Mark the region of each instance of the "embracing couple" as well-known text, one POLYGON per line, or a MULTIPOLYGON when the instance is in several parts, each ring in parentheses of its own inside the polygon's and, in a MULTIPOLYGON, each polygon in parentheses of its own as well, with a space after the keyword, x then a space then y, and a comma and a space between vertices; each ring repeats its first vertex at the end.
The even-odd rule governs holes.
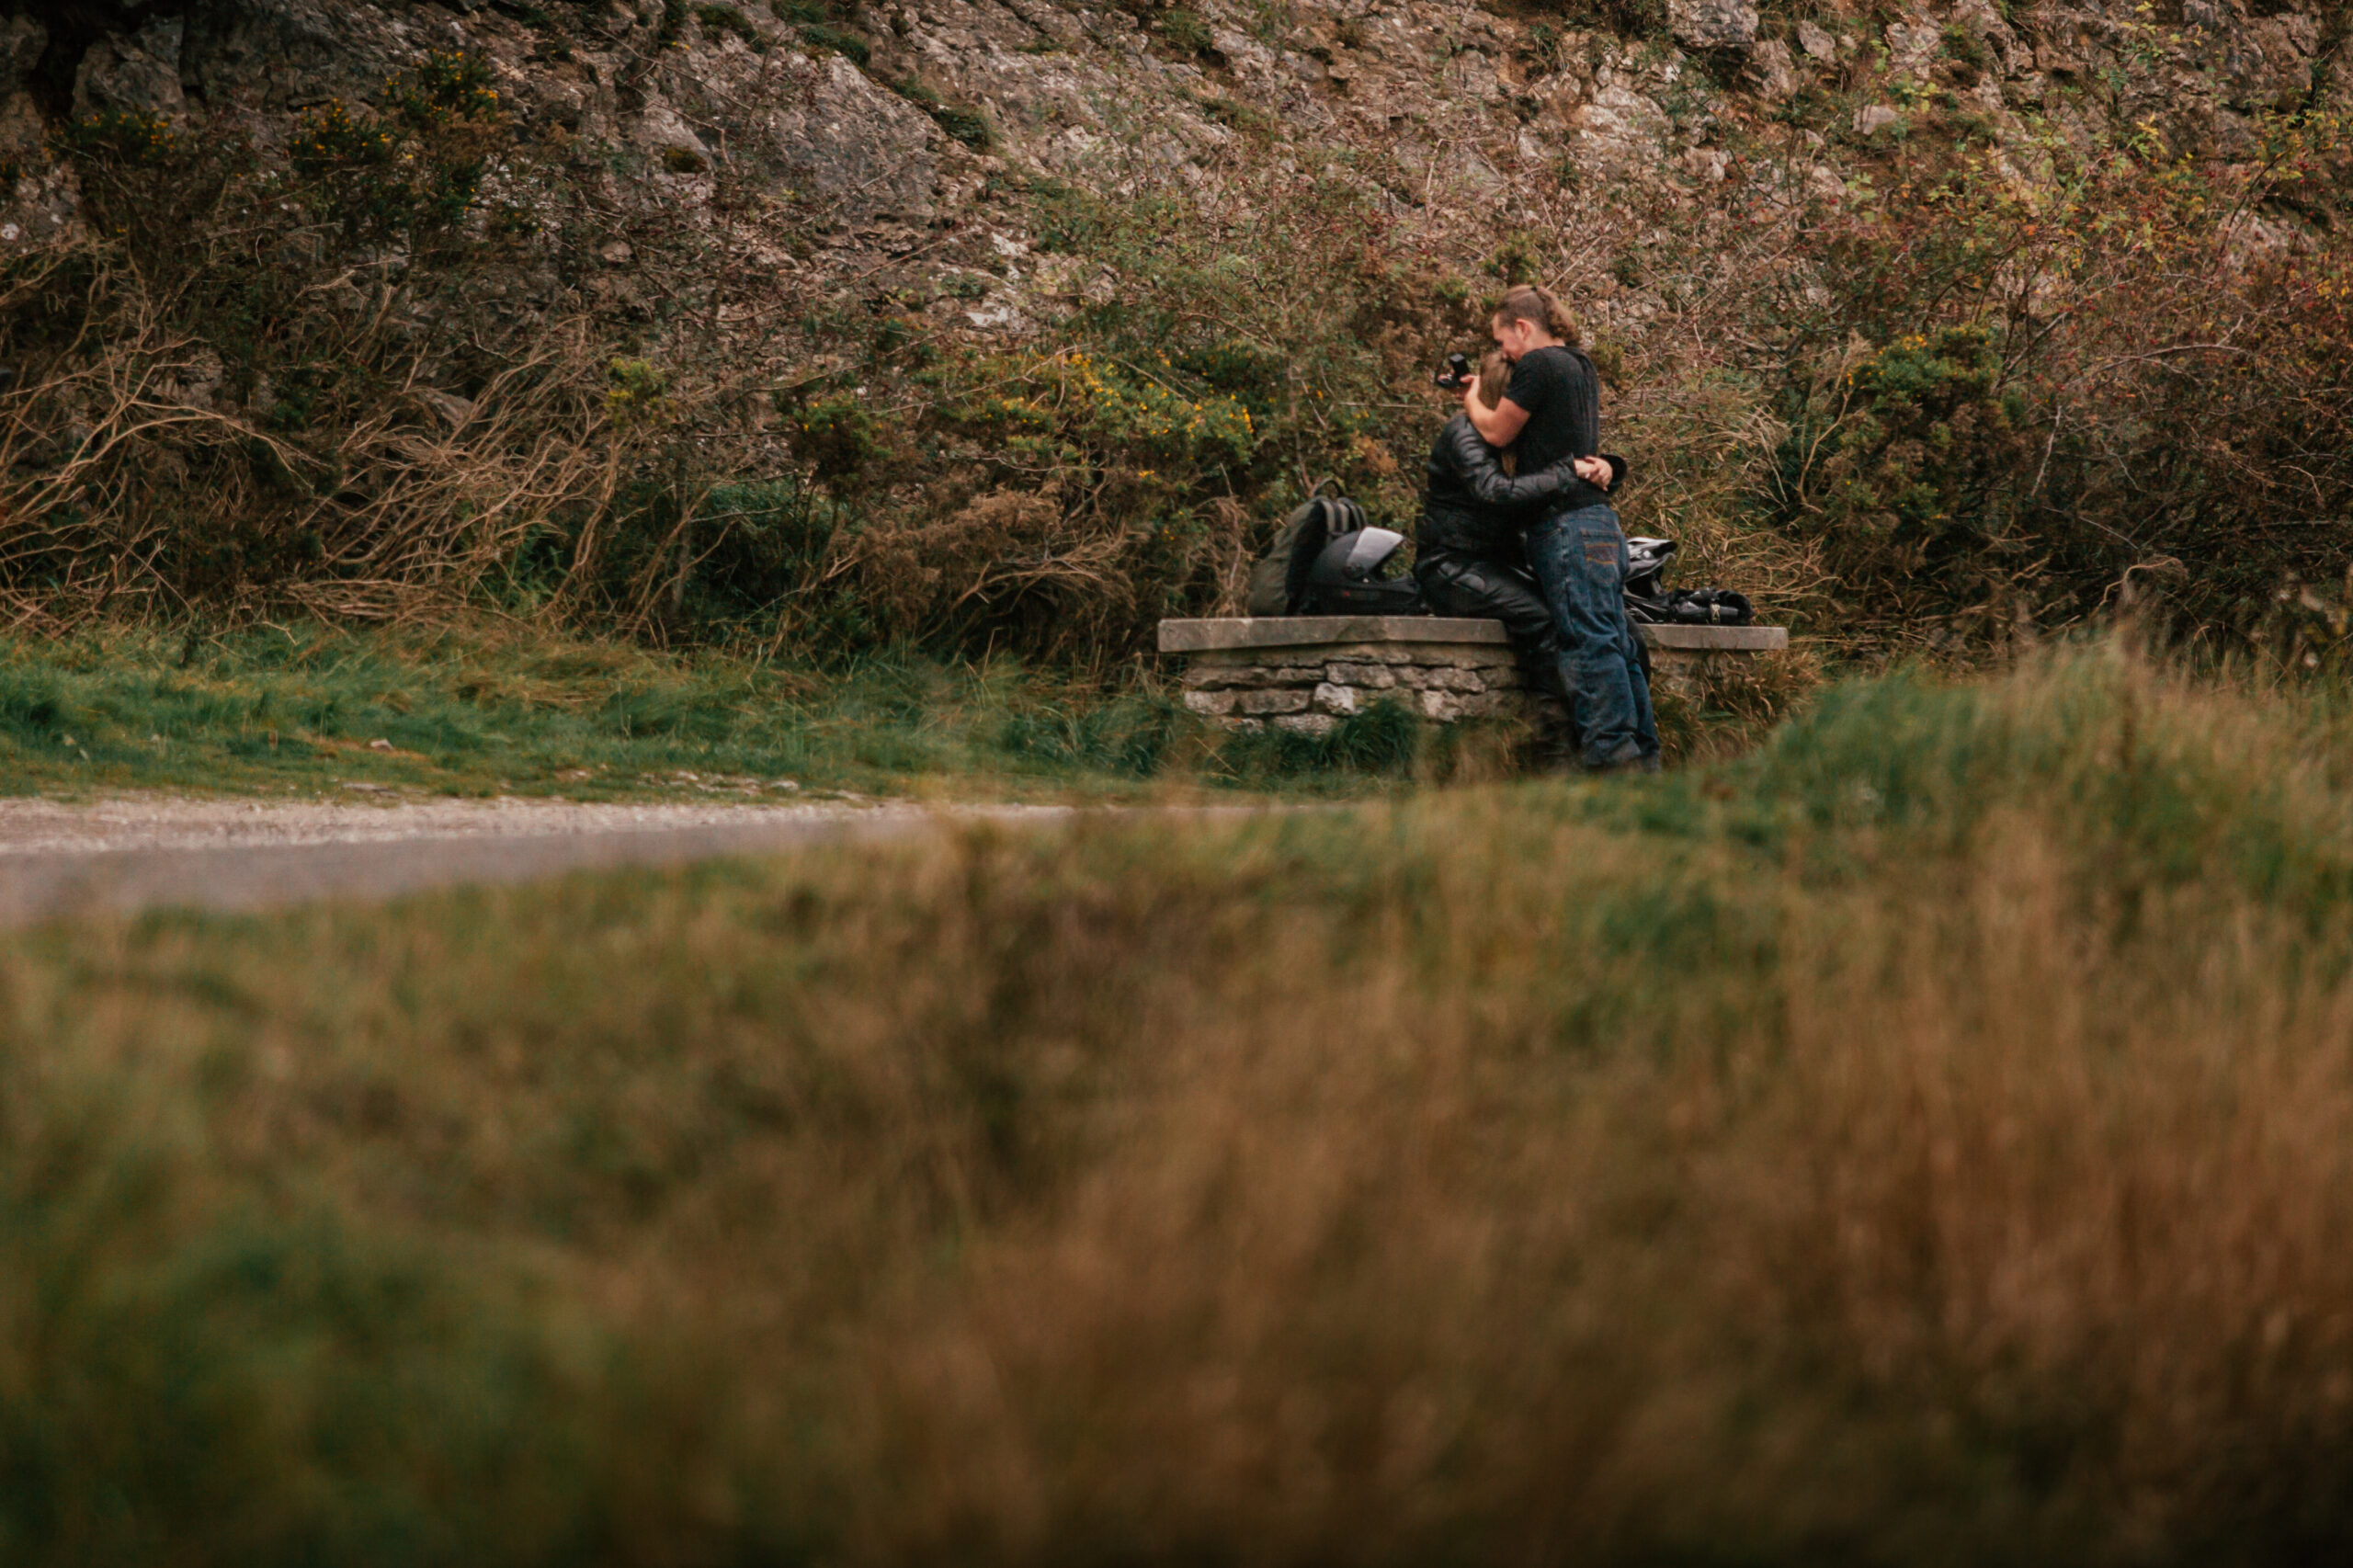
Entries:
POLYGON ((1586 770, 1657 770, 1659 746, 1643 659, 1621 597, 1629 563, 1626 540, 1608 498, 1625 477, 1624 460, 1598 452, 1598 381, 1574 319, 1549 290, 1521 285, 1507 291, 1490 320, 1495 346, 1463 392, 1463 412, 1449 421, 1431 450, 1415 570, 1427 605, 1438 614, 1503 621, 1530 687, 1563 699, 1570 714, 1577 759, 1586 770))

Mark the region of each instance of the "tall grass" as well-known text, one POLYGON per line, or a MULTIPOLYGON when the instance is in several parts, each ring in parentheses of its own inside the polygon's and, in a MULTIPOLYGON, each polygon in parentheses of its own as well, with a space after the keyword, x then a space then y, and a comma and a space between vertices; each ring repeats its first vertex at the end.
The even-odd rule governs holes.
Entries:
POLYGON ((10 1561, 614 1562, 2313 1562, 2353 1543, 2353 833, 2341 707, 2180 679, 2104 647, 1974 686, 1902 678, 1841 687, 1754 756, 1711 774, 1614 788, 1529 786, 1234 824, 1110 822, 1051 838, 978 831, 938 844, 229 921, 167 916, 19 937, 0 964, 0 1543, 10 1561))

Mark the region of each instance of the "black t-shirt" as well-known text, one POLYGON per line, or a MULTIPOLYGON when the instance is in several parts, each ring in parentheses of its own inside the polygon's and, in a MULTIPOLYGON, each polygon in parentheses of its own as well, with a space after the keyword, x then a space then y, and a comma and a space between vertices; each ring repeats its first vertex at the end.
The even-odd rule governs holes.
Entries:
POLYGON ((1533 473, 1566 457, 1595 455, 1598 447, 1598 390, 1593 366, 1584 354, 1567 347, 1549 347, 1530 351, 1517 361, 1505 395, 1529 414, 1529 419, 1514 446, 1520 473, 1533 473))

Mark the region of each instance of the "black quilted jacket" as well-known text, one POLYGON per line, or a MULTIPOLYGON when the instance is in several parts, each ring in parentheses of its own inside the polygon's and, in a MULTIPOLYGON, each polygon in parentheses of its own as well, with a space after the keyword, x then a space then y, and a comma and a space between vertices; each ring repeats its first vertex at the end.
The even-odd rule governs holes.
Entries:
POLYGON ((1569 459, 1535 474, 1505 475, 1495 451, 1480 436, 1466 414, 1456 414, 1439 432, 1427 460, 1425 507, 1417 531, 1417 551, 1425 557, 1442 551, 1495 559, 1518 559, 1522 528, 1548 513, 1602 503, 1621 484, 1628 465, 1615 454, 1599 454, 1612 466, 1611 481, 1606 492, 1575 476, 1569 459))

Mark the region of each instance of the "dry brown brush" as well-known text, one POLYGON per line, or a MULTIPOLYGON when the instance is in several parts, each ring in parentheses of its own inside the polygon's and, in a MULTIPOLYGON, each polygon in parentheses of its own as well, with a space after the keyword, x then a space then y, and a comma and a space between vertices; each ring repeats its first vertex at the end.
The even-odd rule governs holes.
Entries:
MULTIPOLYGON (((1663 170, 1543 164, 1518 148, 1512 104, 1440 140, 1487 148, 1510 198, 1381 139, 1314 144, 1223 98, 1196 103, 1234 133, 1176 172, 1154 162, 1152 126, 1117 121, 1071 183, 1007 168, 904 256, 835 254, 833 207, 776 199, 783 153, 752 135, 696 173, 690 215, 660 159, 511 118, 469 57, 432 55, 366 103, 320 105, 274 124, 170 129, 122 115, 69 127, 59 142, 85 197, 84 234, 0 273, 6 469, 0 596, 17 619, 63 621, 99 611, 439 616, 463 606, 660 642, 727 642, 825 659, 905 641, 1108 671, 1148 648, 1157 618, 1231 608, 1242 565, 1312 483, 1331 475, 1388 523, 1411 523, 1427 437, 1448 410, 1426 387, 1439 355, 1474 341, 1487 295, 1521 278, 1551 282, 1579 308, 1606 381, 1610 442, 1636 459, 1627 523, 1684 541, 1683 580, 1727 582, 1825 645, 1873 656, 1925 648, 1968 658, 2153 601, 2175 631, 2298 663, 2335 658, 2353 619, 2341 574, 2353 408, 2345 382, 2348 142, 2327 112, 2261 116, 2228 159, 2109 112, 2073 130, 2023 107, 1998 131, 1958 107, 1984 63, 1950 38, 1916 83, 1862 55, 1773 107, 1691 71, 1664 87, 1657 54, 1590 36, 1661 101, 1689 156, 1663 170), (1893 95, 1908 106, 1900 132, 1860 133, 1853 111, 1893 95), (1004 227, 1031 244, 1017 288, 985 235, 1004 227), (986 298, 1006 330, 979 329, 961 307, 986 298)), ((625 90, 698 91, 653 55, 632 65, 625 90)))

